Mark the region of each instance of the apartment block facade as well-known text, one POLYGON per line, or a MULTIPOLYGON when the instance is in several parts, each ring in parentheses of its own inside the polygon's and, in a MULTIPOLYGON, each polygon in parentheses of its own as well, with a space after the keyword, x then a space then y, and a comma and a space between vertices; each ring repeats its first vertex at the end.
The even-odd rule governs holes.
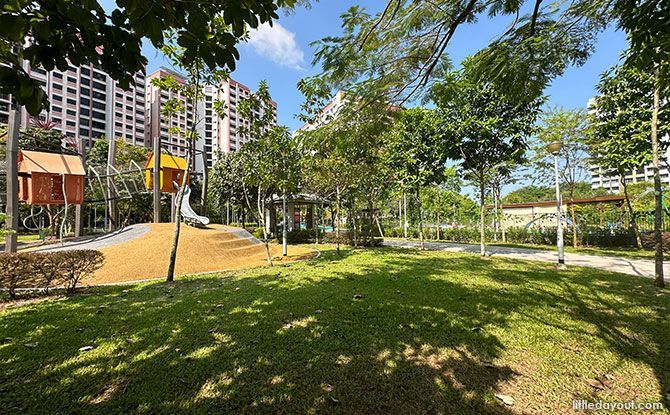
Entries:
MULTIPOLYGON (((135 145, 145 145, 146 132, 145 95, 146 91, 145 74, 141 72, 136 73, 130 86, 126 91, 120 88, 119 84, 103 71, 90 64, 77 67, 71 65, 64 72, 57 69, 49 71, 39 68, 32 68, 27 61, 22 64, 25 71, 42 85, 50 101, 50 106, 37 117, 43 120, 49 120, 55 123, 54 128, 61 131, 65 136, 83 140, 86 146, 90 148, 95 140, 101 137, 111 137, 122 138, 135 145)), ((0 122, 7 122, 12 100, 10 96, 0 94, 0 122)), ((33 117, 23 107, 20 112, 20 128, 31 126, 33 117)))
POLYGON ((156 137, 160 136, 163 147, 168 149, 172 154, 182 157, 186 155, 188 143, 185 136, 181 133, 177 133, 175 129, 182 131, 187 131, 192 128, 194 109, 192 103, 178 92, 162 90, 151 83, 153 79, 169 76, 173 77, 177 82, 185 84, 186 80, 181 74, 164 68, 162 68, 147 76, 146 99, 146 113, 148 114, 147 133, 146 139, 149 143, 156 137), (164 116, 161 111, 166 102, 173 98, 178 99, 183 105, 183 112, 173 114, 169 117, 164 116))
MULTIPOLYGON (((653 180, 653 165, 650 163, 634 171, 627 171, 623 177, 617 175, 613 175, 608 171, 597 165, 590 166, 591 182, 592 189, 602 188, 610 192, 615 193, 622 191, 621 186, 621 180, 628 184, 643 182, 649 182, 651 187, 653 180)), ((662 184, 666 186, 670 185, 670 149, 668 149, 665 154, 660 157, 661 163, 659 172, 662 184)), ((597 98, 591 98, 588 102, 587 106, 591 114, 597 111, 597 98)), ((665 140, 670 140, 666 135, 665 140)))
POLYGON ((311 131, 327 123, 338 115, 339 111, 346 102, 344 98, 344 94, 342 91, 338 91, 331 102, 327 104, 312 123, 307 123, 300 127, 298 131, 311 131))
MULTIPOLYGON (((183 76, 167 69, 161 69, 148 76, 147 92, 146 96, 147 102, 146 110, 149 115, 148 139, 152 137, 160 136, 164 146, 174 154, 182 156, 186 154, 186 143, 182 137, 171 134, 171 127, 177 127, 181 129, 191 129, 194 111, 198 122, 196 128, 201 138, 196 145, 196 150, 204 152, 204 159, 199 152, 194 162, 197 171, 202 171, 205 165, 209 168, 216 163, 217 150, 226 153, 239 150, 243 144, 254 139, 238 131, 241 126, 249 127, 251 121, 241 116, 238 111, 239 102, 253 93, 250 88, 234 80, 229 79, 217 85, 209 85, 205 87, 204 96, 204 101, 199 102, 198 108, 192 108, 191 104, 184 101, 184 111, 169 118, 162 116, 161 109, 166 100, 175 97, 179 99, 184 99, 179 96, 173 96, 169 91, 162 91, 150 83, 152 79, 164 76, 171 76, 179 82, 187 82, 183 76), (225 113, 222 117, 217 114, 214 107, 217 101, 225 103, 225 113)), ((273 102, 273 117, 275 126, 277 121, 277 104, 273 102)))
MULTIPOLYGON (((620 182, 621 178, 617 175, 612 175, 598 166, 592 166, 590 170, 591 176, 591 187, 594 189, 599 188, 603 188, 608 191, 615 193, 622 191, 620 182)), ((652 186, 653 178, 653 166, 649 164, 635 171, 627 171, 623 178, 627 184, 630 183, 649 182, 649 185, 652 186)), ((670 186, 670 151, 661 158, 661 166, 660 171, 661 181, 664 186, 670 186)))
MULTIPOLYGON (((216 86, 208 86, 205 91, 205 98, 204 109, 205 113, 203 130, 204 146, 207 156, 207 166, 212 167, 216 161, 217 150, 223 153, 235 152, 252 139, 248 134, 244 134, 240 131, 240 127, 249 127, 251 121, 243 117, 238 110, 240 101, 254 93, 250 88, 230 78, 216 86), (225 103, 225 116, 221 117, 214 111, 214 103, 217 101, 225 103)), ((272 104, 273 118, 273 126, 277 125, 277 104, 273 100, 272 104)), ((254 114, 258 117, 262 114, 254 114)))

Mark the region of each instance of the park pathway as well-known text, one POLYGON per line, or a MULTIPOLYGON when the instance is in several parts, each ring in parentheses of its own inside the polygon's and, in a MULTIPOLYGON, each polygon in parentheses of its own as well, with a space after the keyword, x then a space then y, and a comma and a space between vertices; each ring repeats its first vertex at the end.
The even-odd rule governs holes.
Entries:
MULTIPOLYGON (((618 257, 581 254, 575 253, 565 253, 565 261, 567 266, 581 266, 594 268, 637 276, 645 278, 654 278, 654 261, 642 259, 630 259, 618 257)), ((493 246, 487 246, 487 250, 491 256, 508 258, 549 262, 557 262, 557 252, 524 248, 493 246)), ((480 245, 439 242, 426 242, 425 247, 429 250, 433 250, 479 254, 480 250, 480 245)), ((384 240, 384 246, 408 248, 420 248, 420 241, 393 240, 384 240)), ((670 265, 666 261, 664 268, 666 281, 670 281, 670 265)))

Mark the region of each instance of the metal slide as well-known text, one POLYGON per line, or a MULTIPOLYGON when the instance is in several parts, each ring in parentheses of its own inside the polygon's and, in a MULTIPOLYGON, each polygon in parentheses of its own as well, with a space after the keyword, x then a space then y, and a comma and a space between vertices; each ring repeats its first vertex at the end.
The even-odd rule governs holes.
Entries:
MULTIPOLYGON (((191 190, 189 186, 185 186, 185 191, 182 203, 181 210, 181 214, 183 218, 186 223, 191 224, 195 226, 205 226, 209 224, 209 217, 201 216, 195 213, 190 204, 190 198, 191 190)), ((178 201, 178 196, 174 199, 178 201)))

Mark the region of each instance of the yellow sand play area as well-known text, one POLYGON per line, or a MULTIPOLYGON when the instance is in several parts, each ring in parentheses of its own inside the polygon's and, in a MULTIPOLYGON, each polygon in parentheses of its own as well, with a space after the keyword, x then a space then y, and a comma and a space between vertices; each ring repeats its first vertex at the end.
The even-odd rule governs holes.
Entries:
MULTIPOLYGON (((175 224, 169 223, 139 225, 144 233, 134 238, 126 238, 121 234, 112 236, 100 246, 100 242, 82 242, 69 248, 86 249, 97 249, 105 255, 104 265, 90 278, 82 282, 86 285, 133 281, 163 277, 167 270, 175 224)), ((218 225, 210 225, 206 228, 195 228, 182 224, 176 266, 176 275, 182 275, 267 265, 265 246, 244 230, 218 225)), ((281 263, 314 257, 317 253, 309 248, 288 246, 288 257, 281 257, 281 245, 271 244, 271 255, 274 261, 281 263)))

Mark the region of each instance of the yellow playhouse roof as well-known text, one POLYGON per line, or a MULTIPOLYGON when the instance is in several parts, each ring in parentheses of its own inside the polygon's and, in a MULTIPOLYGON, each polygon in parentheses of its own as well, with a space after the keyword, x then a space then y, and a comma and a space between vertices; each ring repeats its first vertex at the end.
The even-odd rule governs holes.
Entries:
MULTIPOLYGON (((186 161, 184 158, 175 156, 168 154, 161 154, 160 162, 161 168, 169 168, 173 169, 186 170, 186 161)), ((153 169, 154 156, 153 152, 151 152, 144 168, 153 169)))

